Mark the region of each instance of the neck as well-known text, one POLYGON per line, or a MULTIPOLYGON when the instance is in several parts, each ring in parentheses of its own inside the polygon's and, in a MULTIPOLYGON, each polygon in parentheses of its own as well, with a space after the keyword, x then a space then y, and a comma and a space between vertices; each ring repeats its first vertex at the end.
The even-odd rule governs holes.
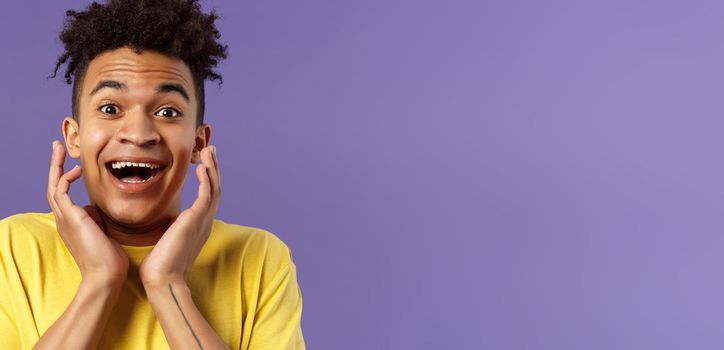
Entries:
POLYGON ((166 220, 148 225, 142 226, 129 226, 115 221, 103 214, 101 214, 104 224, 106 233, 109 237, 115 239, 119 244, 130 246, 146 246, 155 245, 165 232, 170 224, 170 220, 166 220))

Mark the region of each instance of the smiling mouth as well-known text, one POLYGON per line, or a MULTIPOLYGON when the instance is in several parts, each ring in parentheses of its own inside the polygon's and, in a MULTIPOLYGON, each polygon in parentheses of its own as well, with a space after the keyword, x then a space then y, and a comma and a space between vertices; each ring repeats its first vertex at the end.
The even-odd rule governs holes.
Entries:
POLYGON ((115 161, 106 163, 106 167, 112 175, 122 182, 129 183, 141 183, 148 182, 165 169, 165 166, 153 163, 142 163, 119 161, 115 161))

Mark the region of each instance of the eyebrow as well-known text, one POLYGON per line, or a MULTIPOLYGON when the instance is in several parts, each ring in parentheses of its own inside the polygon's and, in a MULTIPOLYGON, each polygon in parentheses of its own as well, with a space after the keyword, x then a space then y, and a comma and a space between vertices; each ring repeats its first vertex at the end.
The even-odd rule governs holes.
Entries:
POLYGON ((106 88, 110 88, 120 90, 126 90, 127 86, 124 84, 117 81, 109 80, 103 80, 98 83, 90 93, 90 96, 92 96, 102 89, 106 88))
MULTIPOLYGON (((159 86, 156 91, 157 93, 161 93, 178 92, 188 103, 190 100, 188 93, 182 85, 173 83, 164 83, 159 86)), ((127 86, 120 82, 112 80, 103 80, 98 83, 91 92, 89 96, 92 96, 101 90, 105 88, 109 88, 119 90, 127 90, 127 86)))
POLYGON ((186 90, 183 86, 179 84, 170 83, 166 83, 161 85, 157 88, 157 93, 163 93, 176 92, 180 94, 188 103, 189 101, 189 96, 186 90))

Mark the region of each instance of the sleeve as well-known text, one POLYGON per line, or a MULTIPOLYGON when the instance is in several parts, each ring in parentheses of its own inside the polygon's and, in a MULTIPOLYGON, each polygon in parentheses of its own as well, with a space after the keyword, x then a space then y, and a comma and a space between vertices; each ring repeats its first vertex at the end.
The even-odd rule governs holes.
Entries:
POLYGON ((0 222, 0 286, 4 286, 0 290, 0 336, 4 349, 20 349, 21 345, 20 338, 12 307, 13 303, 10 297, 9 287, 13 284, 9 279, 8 271, 14 269, 14 265, 12 257, 9 251, 10 247, 9 240, 9 229, 7 224, 4 220, 0 222))
POLYGON ((249 346, 249 350, 304 350, 305 346, 301 327, 302 297, 296 274, 296 267, 291 258, 291 253, 286 247, 285 262, 273 277, 261 289, 249 346))
MULTIPOLYGON (((0 339, 2 339, 3 347, 7 349, 19 349, 21 348, 18 330, 10 307, 11 305, 10 301, 4 288, 0 288, 0 339)), ((4 284, 6 280, 4 279, 5 275, 4 273, 0 271, 0 284, 4 284)))

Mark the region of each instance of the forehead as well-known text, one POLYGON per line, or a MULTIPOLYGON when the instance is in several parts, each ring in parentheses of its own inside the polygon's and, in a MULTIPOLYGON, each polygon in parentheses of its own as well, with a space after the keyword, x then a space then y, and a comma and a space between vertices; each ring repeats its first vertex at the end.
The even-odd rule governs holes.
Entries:
POLYGON ((154 85, 165 82, 181 84, 193 95, 193 79, 189 67, 182 60, 156 52, 147 50, 137 53, 128 47, 124 47, 100 54, 90 61, 86 71, 82 89, 85 95, 101 80, 114 80, 122 82, 129 86, 144 87, 141 85, 154 85))

